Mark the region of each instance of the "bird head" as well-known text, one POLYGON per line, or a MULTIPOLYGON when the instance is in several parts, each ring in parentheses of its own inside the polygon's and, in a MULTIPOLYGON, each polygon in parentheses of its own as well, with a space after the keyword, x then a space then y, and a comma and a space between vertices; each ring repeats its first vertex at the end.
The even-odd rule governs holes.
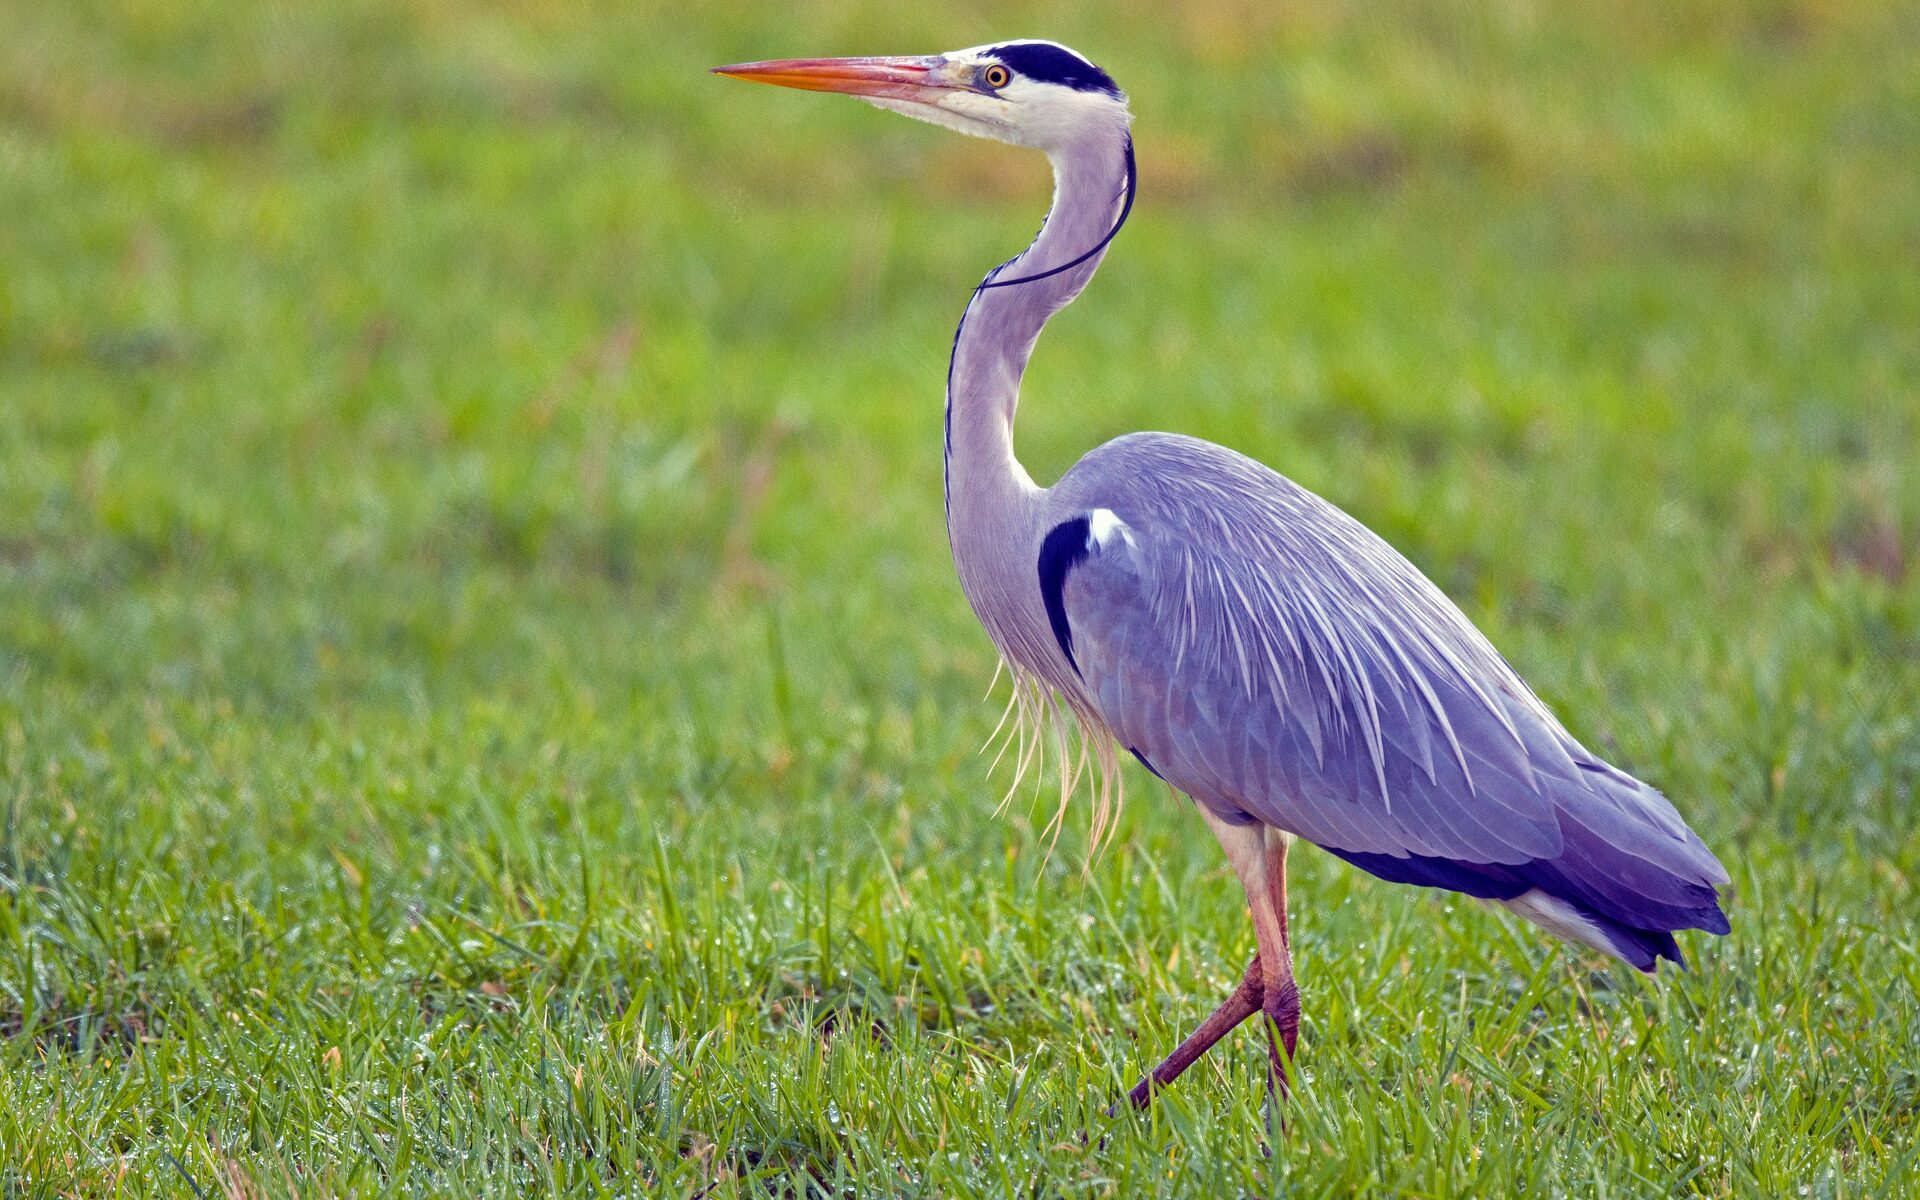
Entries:
POLYGON ((934 56, 777 60, 715 67, 713 72, 751 81, 800 89, 851 94, 883 108, 969 134, 1056 153, 1092 137, 1105 139, 1125 130, 1129 121, 1126 98, 1106 72, 1076 52, 1051 41, 1020 40, 965 49, 934 56))

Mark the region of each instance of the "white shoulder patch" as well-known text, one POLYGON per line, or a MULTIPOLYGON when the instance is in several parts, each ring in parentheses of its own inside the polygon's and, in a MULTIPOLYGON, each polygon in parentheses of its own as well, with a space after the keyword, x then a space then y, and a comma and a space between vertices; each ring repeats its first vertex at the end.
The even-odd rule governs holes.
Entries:
POLYGON ((1088 515, 1090 535, 1093 546, 1100 549, 1106 549, 1117 535, 1127 546, 1134 544, 1130 529, 1111 509, 1100 508, 1091 510, 1088 515))

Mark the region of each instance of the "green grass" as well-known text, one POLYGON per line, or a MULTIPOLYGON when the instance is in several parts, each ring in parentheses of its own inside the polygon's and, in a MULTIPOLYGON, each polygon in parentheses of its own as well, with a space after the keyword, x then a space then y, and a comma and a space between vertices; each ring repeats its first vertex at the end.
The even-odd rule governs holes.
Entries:
POLYGON ((1376 4, 987 6, 949 18, 893 3, 697 16, 667 4, 25 4, 8 8, 0 57, 0 1194, 1268 1194, 1895 1195, 1920 1189, 1920 838, 1920 23, 1905 3, 1376 4), (1371 881, 1313 850, 1296 855, 1294 917, 1306 1016, 1290 1130, 1269 1133, 1257 1036, 1239 1033, 1144 1118, 1107 1122, 1099 1110, 1226 993, 1252 946, 1236 883, 1194 816, 1136 772, 1117 842, 1083 877, 1084 809, 1051 859, 1025 800, 993 817, 991 651, 955 587, 940 519, 939 402, 948 339, 970 283, 1029 236, 1048 195, 1043 164, 851 104, 710 79, 709 64, 785 54, 925 51, 1032 33, 1061 37, 1107 64, 1135 97, 1142 202, 1100 280, 1046 335, 1029 381, 1021 450, 1043 480, 1102 438, 1143 426, 1202 434, 1255 454, 1359 515, 1441 582, 1587 742, 1665 788, 1734 872, 1733 937, 1687 939, 1695 970, 1646 982, 1472 905, 1371 881))

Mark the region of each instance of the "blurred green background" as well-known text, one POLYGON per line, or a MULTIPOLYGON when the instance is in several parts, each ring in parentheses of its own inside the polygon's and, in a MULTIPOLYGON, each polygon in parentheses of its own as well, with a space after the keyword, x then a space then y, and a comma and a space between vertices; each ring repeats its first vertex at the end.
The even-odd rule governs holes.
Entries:
POLYGON ((1913 930, 1920 726, 1920 10, 1907 3, 1119 3, 697 7, 642 3, 14 3, 0 20, 0 1182, 5 1195, 368 1193, 1250 1193, 1894 1194, 1920 1185, 1920 947, 1913 930), (1189 812, 1136 772, 1117 844, 1083 875, 1084 811, 1050 861, 1025 799, 992 816, 1006 777, 987 775, 992 653, 954 584, 940 513, 939 410, 949 336, 972 282, 1030 237, 1049 196, 1044 161, 829 98, 709 78, 711 64, 788 55, 928 52, 1019 36, 1057 37, 1107 66, 1134 99, 1142 199, 1099 280, 1046 334, 1027 382, 1019 445, 1042 482, 1102 439, 1142 427, 1205 435, 1262 458, 1371 524, 1443 585, 1587 743, 1663 787, 1734 870, 1733 938, 1687 942, 1696 970, 1646 985, 1474 907, 1370 881, 1313 851, 1296 855, 1295 927, 1307 1018, 1292 1129, 1270 1132, 1254 1035, 1236 1036, 1148 1117, 1107 1128, 1098 1110, 1226 992, 1252 946, 1235 882, 1189 812))

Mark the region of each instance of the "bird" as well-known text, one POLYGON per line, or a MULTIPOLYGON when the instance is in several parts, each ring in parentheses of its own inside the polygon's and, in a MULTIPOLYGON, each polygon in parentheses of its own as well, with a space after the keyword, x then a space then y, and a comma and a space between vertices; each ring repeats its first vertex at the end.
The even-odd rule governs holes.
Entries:
POLYGON ((1038 486, 1014 454, 1014 423, 1023 373, 1044 325, 1085 289, 1132 211, 1138 184, 1128 98, 1105 69, 1059 42, 1023 38, 926 56, 789 59, 713 67, 719 75, 790 88, 848 94, 900 115, 1044 153, 1054 171, 1053 201, 1032 244, 988 272, 971 293, 953 340, 946 380, 943 469, 947 532, 962 591, 1015 680, 1015 694, 1076 720, 1110 774, 1121 748, 1198 810, 1247 895, 1255 953, 1230 996, 1121 1100, 1142 1109, 1231 1030, 1258 1014, 1266 1024, 1269 1091, 1285 1096, 1302 1010, 1288 927, 1286 864, 1296 838, 1386 881, 1440 889, 1501 905, 1552 934, 1652 974, 1663 959, 1685 967, 1675 931, 1730 932, 1721 900, 1730 875, 1663 794, 1581 745, 1451 600, 1412 563, 1352 516, 1253 458, 1206 440, 1160 431, 1127 434, 1091 450, 1049 487, 1038 486))

